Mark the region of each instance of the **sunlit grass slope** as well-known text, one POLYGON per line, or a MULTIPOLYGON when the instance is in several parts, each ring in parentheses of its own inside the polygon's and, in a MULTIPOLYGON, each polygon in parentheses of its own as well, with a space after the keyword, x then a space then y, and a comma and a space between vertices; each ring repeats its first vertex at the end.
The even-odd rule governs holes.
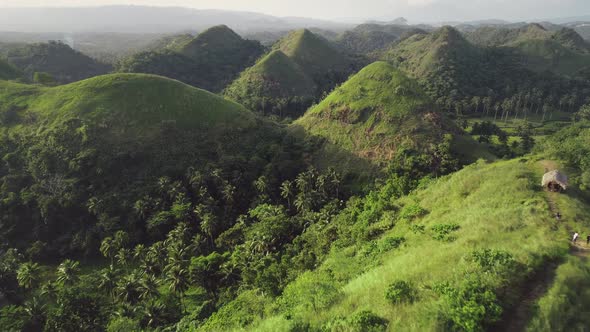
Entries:
POLYGON ((15 108, 25 112, 30 112, 42 117, 45 122, 60 122, 68 118, 80 118, 91 121, 108 122, 116 127, 127 127, 134 132, 161 125, 163 121, 175 121, 175 125, 180 127, 210 129, 216 125, 247 127, 254 123, 254 115, 241 106, 206 91, 194 88, 177 81, 153 75, 137 74, 113 74, 93 78, 63 86, 48 88, 30 86, 7 82, 0 83, 0 104, 4 109, 15 108))
MULTIPOLYGON (((377 225, 387 225, 388 230, 378 237, 361 245, 333 249, 326 261, 315 271, 301 276, 287 287, 283 295, 247 330, 270 331, 286 330, 303 324, 313 329, 324 328, 328 330, 367 309, 385 321, 384 328, 389 331, 435 331, 460 326, 462 319, 481 317, 480 325, 489 327, 500 319, 502 312, 489 313, 494 304, 500 306, 506 315, 518 303, 522 286, 525 282, 534 282, 535 272, 568 255, 568 229, 588 224, 590 209, 574 195, 560 195, 557 199, 565 218, 563 223, 557 223, 550 212, 546 194, 539 185, 542 168, 536 161, 511 160, 491 164, 480 162, 449 176, 437 180, 426 188, 394 202, 393 207, 373 223, 377 225), (483 298, 472 298, 473 302, 453 302, 451 295, 440 291, 441 285, 464 293, 473 282, 490 291, 495 299, 483 305, 479 303, 483 298), (390 302, 384 296, 389 285, 398 280, 410 282, 414 292, 414 301, 390 302), (485 264, 476 262, 474 257, 489 249, 513 259, 506 271, 499 264, 491 270, 484 268, 485 264), (392 238, 403 238, 403 244, 396 249, 383 245, 392 238), (441 234, 442 225, 452 226, 447 234, 441 234)), ((358 331, 352 327, 341 331, 358 331)), ((558 281, 563 272, 558 270, 558 281)), ((257 296, 264 303, 264 297, 257 296)))

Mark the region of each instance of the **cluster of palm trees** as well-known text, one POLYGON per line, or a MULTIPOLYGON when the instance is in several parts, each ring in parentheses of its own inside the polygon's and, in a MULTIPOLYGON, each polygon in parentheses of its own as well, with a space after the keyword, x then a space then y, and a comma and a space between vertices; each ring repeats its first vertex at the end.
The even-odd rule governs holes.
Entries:
POLYGON ((582 105, 590 102, 590 91, 585 91, 573 90, 562 95, 558 95, 552 92, 547 94, 539 88, 525 89, 514 92, 508 87, 506 93, 509 97, 502 98, 492 92, 486 96, 474 96, 470 98, 461 98, 456 94, 452 94, 438 99, 438 104, 448 111, 456 113, 457 115, 474 114, 480 114, 487 117, 493 115, 495 121, 507 121, 511 118, 516 119, 520 117, 526 120, 531 114, 542 115, 542 121, 552 117, 554 111, 563 112, 574 112, 582 105))

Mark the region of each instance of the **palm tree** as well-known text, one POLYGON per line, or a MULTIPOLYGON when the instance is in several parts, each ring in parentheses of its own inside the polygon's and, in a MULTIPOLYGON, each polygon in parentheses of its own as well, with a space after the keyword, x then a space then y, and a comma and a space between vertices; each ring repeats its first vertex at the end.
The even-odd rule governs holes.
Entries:
POLYGON ((45 297, 48 300, 52 301, 56 300, 57 290, 56 285, 55 283, 50 281, 50 282, 45 283, 41 288, 41 296, 45 297))
POLYGON ((158 281, 156 277, 150 274, 144 274, 140 281, 138 291, 139 289, 139 299, 145 300, 157 297, 159 293, 158 290, 158 281))
POLYGON ((40 280, 40 268, 38 264, 30 262, 22 263, 17 272, 17 278, 18 284, 22 287, 26 289, 31 289, 35 288, 38 284, 40 280))
POLYGON ((179 264, 170 264, 167 268, 167 272, 166 279, 169 284, 169 289, 173 292, 178 295, 180 299, 181 305, 184 311, 182 300, 183 296, 189 286, 189 275, 188 270, 183 265, 179 264))
POLYGON ((99 275, 99 283, 98 285, 99 289, 103 290, 110 294, 111 297, 114 297, 114 292, 117 284, 118 272, 112 265, 108 268, 103 269, 99 275))
POLYGON ((59 265, 57 271, 57 282, 62 286, 71 286, 79 280, 79 262, 67 259, 59 265))
POLYGON ((280 190, 281 197, 287 200, 288 206, 290 210, 291 207, 291 198, 294 194, 293 189, 293 182, 288 180, 282 183, 280 190))
POLYGON ((115 244, 112 238, 110 237, 106 237, 101 243, 100 248, 100 252, 105 258, 110 259, 111 266, 113 264, 116 253, 117 252, 115 244))
POLYGON ((45 319, 46 315, 46 307, 37 297, 33 297, 30 301, 25 302, 24 306, 24 310, 27 316, 28 320, 28 330, 41 330, 44 324, 45 319))
POLYGON ((155 327, 161 324, 161 318, 164 313, 165 309, 164 304, 157 302, 155 303, 149 303, 141 308, 141 312, 142 320, 145 325, 149 327, 155 327))
POLYGON ((117 262, 122 266, 127 266, 132 256, 132 254, 130 250, 126 248, 120 248, 116 255, 117 262))
POLYGON ((121 301, 126 302, 131 304, 135 304, 139 301, 140 292, 139 288, 140 288, 139 278, 137 273, 131 273, 120 280, 116 288, 117 295, 121 301))
POLYGON ((133 257, 136 262, 143 262, 146 255, 147 249, 146 249, 144 244, 138 244, 134 249, 133 253, 133 257))

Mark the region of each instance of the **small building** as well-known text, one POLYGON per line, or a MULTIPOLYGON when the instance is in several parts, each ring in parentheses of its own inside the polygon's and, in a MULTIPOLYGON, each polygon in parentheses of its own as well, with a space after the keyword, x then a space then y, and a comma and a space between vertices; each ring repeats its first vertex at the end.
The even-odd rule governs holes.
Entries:
POLYGON ((542 186, 548 190, 554 192, 558 192, 565 191, 568 186, 568 177, 564 174, 558 170, 554 170, 544 174, 542 181, 542 186))

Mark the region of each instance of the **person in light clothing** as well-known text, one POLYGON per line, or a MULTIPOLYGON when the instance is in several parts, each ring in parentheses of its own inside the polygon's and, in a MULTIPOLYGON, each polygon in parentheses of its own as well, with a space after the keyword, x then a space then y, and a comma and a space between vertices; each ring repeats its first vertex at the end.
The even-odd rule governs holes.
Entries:
POLYGON ((575 244, 579 236, 579 233, 577 232, 575 232, 573 236, 572 242, 575 244))

